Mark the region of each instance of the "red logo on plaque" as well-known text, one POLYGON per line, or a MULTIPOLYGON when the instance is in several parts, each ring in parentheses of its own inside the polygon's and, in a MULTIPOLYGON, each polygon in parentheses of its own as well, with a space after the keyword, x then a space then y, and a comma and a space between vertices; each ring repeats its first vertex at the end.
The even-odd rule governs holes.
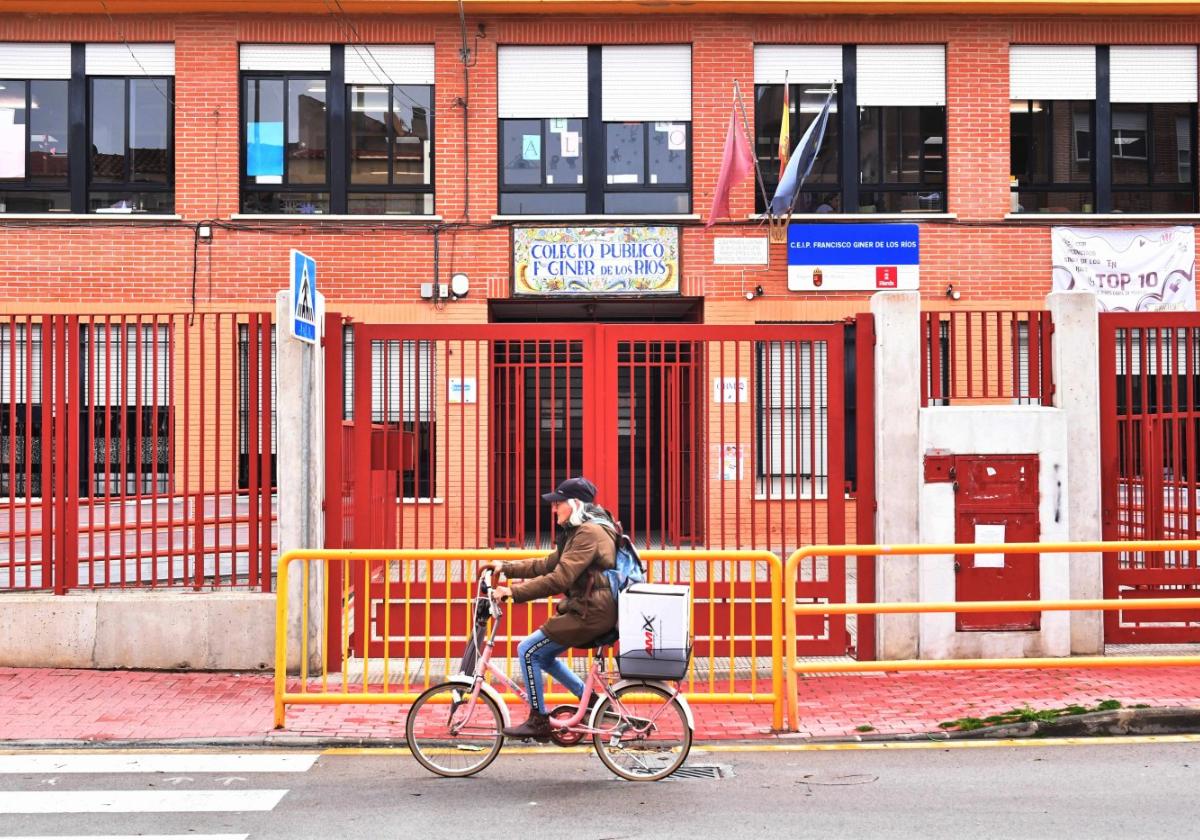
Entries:
POLYGON ((877 289, 894 289, 898 288, 898 275, 896 267, 886 267, 878 266, 876 269, 876 285, 877 289))

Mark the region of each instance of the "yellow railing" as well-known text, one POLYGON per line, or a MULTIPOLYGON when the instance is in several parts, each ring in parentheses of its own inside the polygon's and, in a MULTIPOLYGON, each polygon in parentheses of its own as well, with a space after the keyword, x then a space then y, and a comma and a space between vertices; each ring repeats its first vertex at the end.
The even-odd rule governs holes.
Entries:
MULTIPOLYGON (((446 676, 460 657, 470 632, 470 606, 478 569, 487 561, 529 558, 537 552, 505 549, 457 550, 452 549, 338 550, 289 550, 279 561, 276 608, 275 725, 283 726, 287 704, 371 704, 412 702, 427 686, 443 678, 430 667, 440 664, 446 676), (310 604, 315 567, 325 582, 335 570, 341 574, 341 603, 330 604, 330 586, 321 586, 321 604, 310 604), (297 675, 289 681, 289 615, 300 618, 297 675), (333 615, 341 619, 337 650, 330 651, 323 622, 333 615), (309 638, 317 610, 322 618, 318 654, 312 656, 309 638), (359 592, 377 591, 368 610, 354 603, 355 582, 359 592), (352 663, 350 639, 352 627, 359 635, 362 663, 352 663), (299 589, 289 597, 294 563, 302 564, 299 589), (372 675, 371 639, 382 655, 374 659, 381 668, 372 675), (392 626, 392 613, 399 609, 402 627, 392 626), (402 659, 402 667, 393 671, 393 660, 402 659), (436 639, 429 628, 441 625, 436 639)), ((782 565, 778 556, 766 551, 732 550, 647 550, 640 552, 650 580, 691 585, 693 628, 700 610, 708 629, 707 675, 698 675, 695 655, 682 688, 692 703, 772 703, 774 728, 783 726, 783 666, 782 565), (737 691, 735 662, 740 644, 750 655, 748 690, 737 691), (764 601, 769 604, 769 647, 756 607, 764 601), (758 676, 757 661, 769 654, 771 665, 770 680, 758 676), (728 653, 728 678, 717 679, 717 659, 728 653), (715 627, 728 616, 728 640, 718 640, 715 627)), ((551 602, 510 607, 498 637, 495 656, 514 662, 518 639, 512 633, 514 612, 525 608, 530 630, 538 626, 537 615, 550 616, 551 602)), ((572 701, 571 694, 547 693, 548 703, 572 701)))
POLYGON ((908 545, 814 545, 791 553, 784 569, 787 701, 789 729, 798 731, 798 679, 800 673, 850 673, 907 671, 1072 668, 1110 668, 1114 667, 1200 665, 1200 656, 1105 656, 904 660, 859 662, 835 661, 817 663, 797 661, 796 617, 803 615, 861 614, 965 613, 1106 610, 1200 609, 1200 598, 1094 599, 1090 600, 875 603, 796 603, 796 577, 799 564, 807 558, 939 555, 1089 553, 1159 551, 1200 551, 1200 540, 1175 540, 1171 541, 1116 541, 1102 542, 908 545))

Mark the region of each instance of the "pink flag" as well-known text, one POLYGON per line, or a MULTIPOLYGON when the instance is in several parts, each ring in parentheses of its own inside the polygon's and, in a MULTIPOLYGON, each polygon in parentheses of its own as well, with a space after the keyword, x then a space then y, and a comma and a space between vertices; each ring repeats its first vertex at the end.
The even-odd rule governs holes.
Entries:
POLYGON ((721 167, 715 190, 712 208, 706 224, 706 229, 712 225, 718 218, 730 216, 729 199, 732 189, 752 173, 754 166, 752 154, 744 134, 740 129, 735 105, 732 112, 724 148, 721 167))

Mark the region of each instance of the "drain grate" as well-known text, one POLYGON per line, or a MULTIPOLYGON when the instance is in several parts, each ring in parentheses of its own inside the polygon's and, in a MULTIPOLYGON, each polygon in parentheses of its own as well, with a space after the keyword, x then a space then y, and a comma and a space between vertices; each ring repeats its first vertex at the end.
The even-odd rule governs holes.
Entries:
POLYGON ((692 779, 719 780, 733 775, 729 766, 719 765, 693 764, 683 766, 677 769, 667 780, 680 779, 692 779))

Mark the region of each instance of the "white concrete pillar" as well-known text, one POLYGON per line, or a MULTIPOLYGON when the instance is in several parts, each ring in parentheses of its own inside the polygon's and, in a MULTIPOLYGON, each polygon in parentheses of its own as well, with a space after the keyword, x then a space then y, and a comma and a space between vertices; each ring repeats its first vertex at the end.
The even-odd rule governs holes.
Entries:
MULTIPOLYGON (((873 295, 870 306, 875 319, 875 375, 876 536, 878 544, 918 543, 919 537, 919 502, 921 486, 921 454, 919 450, 920 373, 920 297, 916 292, 884 292, 873 295)), ((879 602, 914 602, 918 600, 918 557, 881 557, 876 560, 876 595, 879 602)), ((919 617, 915 615, 878 616, 876 624, 877 656, 881 660, 917 658, 919 617)))
MULTIPOLYGON (((289 292, 285 290, 277 294, 276 328, 278 525, 280 555, 291 549, 323 548, 324 452, 324 354, 320 344, 312 345, 295 339, 289 332, 290 310, 289 292)), ((308 596, 308 635, 309 667, 319 667, 324 636, 323 593, 324 581, 320 565, 311 566, 308 596)), ((288 593, 288 670, 299 668, 303 586, 302 565, 296 562, 289 570, 288 593)), ((317 294, 317 334, 321 336, 324 324, 324 297, 317 294)))
MULTIPOLYGON (((1054 405, 1066 413, 1069 432, 1067 483, 1064 492, 1068 510, 1068 532, 1070 541, 1093 541, 1102 539, 1101 510, 1100 407, 1098 311, 1096 296, 1089 292, 1053 292, 1046 297, 1054 325, 1053 339, 1054 405)), ((1102 553, 1070 554, 1070 598, 1075 599, 1101 598, 1103 594, 1103 564, 1102 553)), ((1073 654, 1098 654, 1103 652, 1103 612, 1071 612, 1071 650, 1073 654)))

